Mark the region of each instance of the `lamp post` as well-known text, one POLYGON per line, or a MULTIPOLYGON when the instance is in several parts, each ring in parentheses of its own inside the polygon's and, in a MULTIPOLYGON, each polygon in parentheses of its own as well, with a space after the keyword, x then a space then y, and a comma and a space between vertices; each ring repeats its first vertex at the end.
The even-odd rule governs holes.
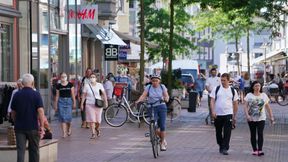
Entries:
POLYGON ((264 78, 264 83, 268 82, 267 81, 266 67, 267 63, 266 59, 267 49, 266 48, 268 47, 268 43, 264 42, 260 48, 264 49, 264 71, 263 78, 264 76, 263 80, 264 78))
POLYGON ((266 55, 267 51, 266 50, 267 45, 268 44, 264 43, 264 82, 265 84, 267 80, 266 77, 267 79, 266 65, 267 64, 266 59, 266 55))

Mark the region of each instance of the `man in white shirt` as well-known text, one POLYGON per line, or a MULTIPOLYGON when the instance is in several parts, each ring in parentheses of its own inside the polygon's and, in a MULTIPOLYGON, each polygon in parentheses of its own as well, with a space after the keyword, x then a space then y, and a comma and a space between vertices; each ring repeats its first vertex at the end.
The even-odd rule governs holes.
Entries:
POLYGON ((210 94, 211 100, 211 106, 212 118, 214 118, 215 123, 217 144, 219 145, 219 152, 224 155, 228 155, 229 146, 231 134, 232 126, 235 126, 234 125, 236 121, 236 116, 238 109, 238 101, 239 97, 237 91, 229 86, 229 82, 230 78, 229 74, 225 73, 221 75, 221 84, 223 85, 214 88, 210 94))
POLYGON ((208 122, 208 118, 210 117, 210 121, 212 125, 214 122, 213 118, 211 116, 212 115, 211 112, 211 108, 210 103, 211 99, 210 94, 213 89, 221 84, 220 79, 221 78, 217 77, 217 70, 214 68, 212 68, 210 72, 211 73, 211 77, 209 77, 206 81, 205 87, 209 94, 208 97, 208 104, 209 114, 206 119, 207 124, 208 122))

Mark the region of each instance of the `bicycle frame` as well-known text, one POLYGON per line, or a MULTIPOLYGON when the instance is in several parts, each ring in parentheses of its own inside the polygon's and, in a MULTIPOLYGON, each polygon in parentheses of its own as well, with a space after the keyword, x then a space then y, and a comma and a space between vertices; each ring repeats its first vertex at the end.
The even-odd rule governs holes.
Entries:
MULTIPOLYGON (((140 123, 140 113, 136 114, 132 111, 131 106, 133 104, 130 105, 125 96, 126 95, 122 95, 120 101, 119 99, 119 103, 117 103, 122 105, 127 109, 128 113, 128 118, 130 113, 133 117, 136 117, 138 122, 140 123)), ((124 90, 125 92, 127 88, 124 88, 124 90)))

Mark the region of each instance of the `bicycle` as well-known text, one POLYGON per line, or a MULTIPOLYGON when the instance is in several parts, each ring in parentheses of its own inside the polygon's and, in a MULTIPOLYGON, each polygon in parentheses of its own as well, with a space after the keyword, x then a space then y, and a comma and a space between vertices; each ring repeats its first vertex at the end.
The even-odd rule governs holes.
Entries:
POLYGON ((285 89, 281 91, 280 92, 279 88, 273 88, 269 89, 269 92, 271 96, 275 97, 276 102, 281 106, 287 106, 288 104, 288 91, 285 89))
MULTIPOLYGON (((160 103, 164 102, 161 100, 159 100, 153 103, 146 103, 150 106, 149 107, 151 110, 149 114, 150 121, 149 122, 149 133, 150 141, 152 145, 152 150, 154 158, 157 158, 159 156, 160 144, 160 139, 158 135, 157 136, 157 131, 158 127, 157 122, 155 119, 155 115, 154 113, 156 106, 154 106, 155 104, 159 102, 160 103)), ((148 135, 149 134, 145 134, 146 138, 148 135)))
POLYGON ((137 105, 133 101, 130 105, 128 102, 124 94, 124 92, 127 88, 126 87, 122 87, 123 89, 122 93, 120 97, 118 97, 118 103, 111 104, 111 105, 107 107, 104 113, 104 119, 108 125, 112 126, 113 127, 120 127, 125 124, 128 120, 135 123, 138 122, 140 127, 142 117, 143 118, 145 117, 143 116, 148 116, 148 112, 146 106, 143 105, 143 103, 141 103, 137 105))

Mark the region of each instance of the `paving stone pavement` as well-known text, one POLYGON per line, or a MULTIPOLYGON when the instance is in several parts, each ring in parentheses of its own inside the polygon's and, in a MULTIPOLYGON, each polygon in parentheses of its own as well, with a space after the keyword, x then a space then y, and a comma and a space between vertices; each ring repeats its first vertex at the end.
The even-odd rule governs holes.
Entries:
MULTIPOLYGON (((216 140, 214 127, 210 125, 206 125, 204 120, 207 113, 207 102, 204 98, 201 107, 197 108, 196 113, 188 113, 186 109, 182 109, 181 117, 177 120, 167 124, 167 134, 168 148, 166 152, 160 152, 160 156, 156 159, 154 159, 150 142, 144 135, 148 130, 147 126, 143 123, 139 129, 136 123, 127 123, 120 128, 113 128, 109 126, 103 120, 102 127, 102 135, 94 140, 89 139, 91 135, 90 130, 84 128, 80 128, 80 118, 78 117, 73 119, 73 129, 72 136, 65 138, 61 138, 60 126, 56 120, 51 123, 54 131, 54 137, 59 139, 58 152, 58 162, 144 162, 148 161, 183 162, 205 162, 209 161, 218 162, 288 162, 288 107, 281 107, 276 104, 271 104, 277 122, 273 127, 266 122, 264 142, 264 149, 265 155, 260 157, 251 155, 251 149, 249 133, 249 128, 244 118, 243 109, 243 105, 240 105, 239 110, 237 127, 233 130, 230 145, 229 156, 219 154, 216 140)), ((187 105, 187 101, 183 101, 183 106, 187 105)))

